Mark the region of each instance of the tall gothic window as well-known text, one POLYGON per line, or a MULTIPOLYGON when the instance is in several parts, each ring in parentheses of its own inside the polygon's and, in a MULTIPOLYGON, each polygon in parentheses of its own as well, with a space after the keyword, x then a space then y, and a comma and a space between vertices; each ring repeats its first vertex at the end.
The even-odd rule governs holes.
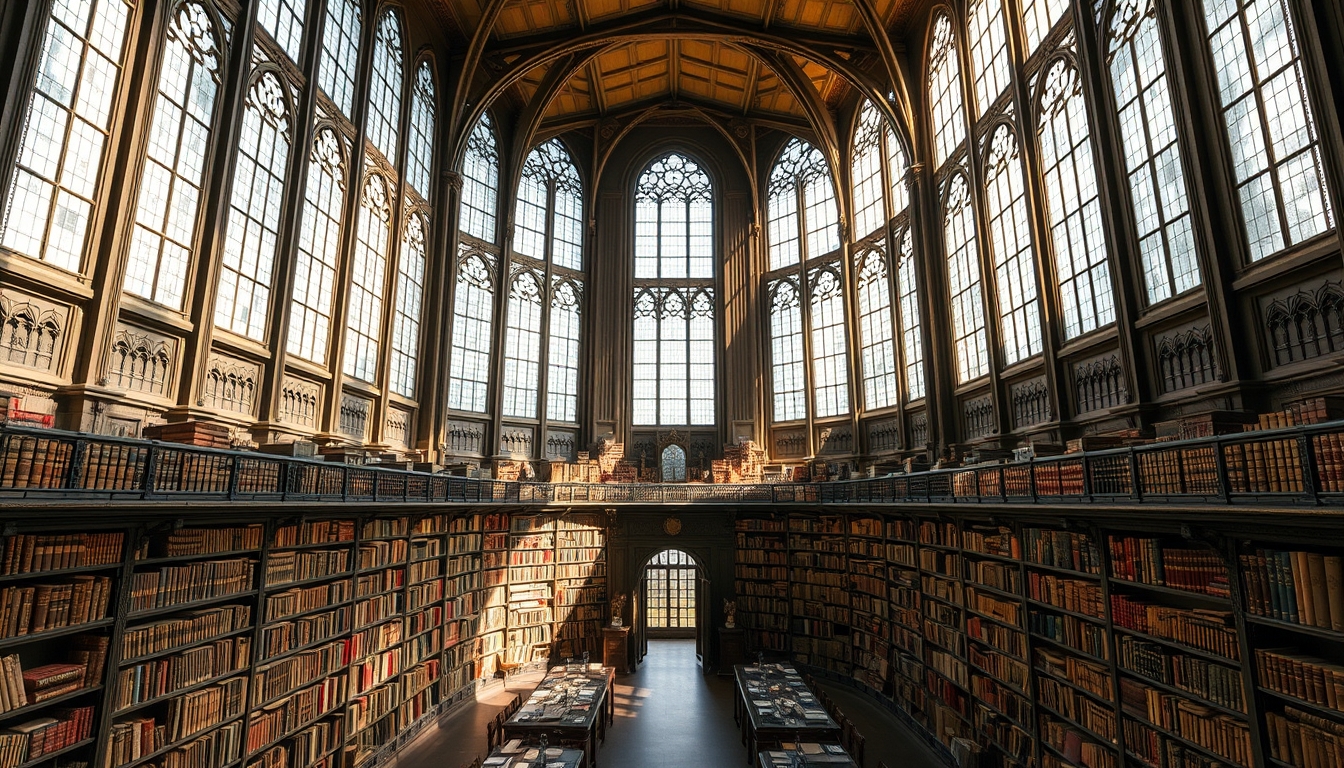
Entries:
POLYGON ((247 94, 233 180, 215 319, 215 325, 258 341, 264 340, 269 314, 273 268, 280 232, 285 176, 289 156, 291 127, 287 91, 283 81, 272 71, 264 70, 255 77, 247 94))
POLYGON ((1000 124, 992 135, 986 173, 987 208, 995 270, 997 300, 1005 365, 1011 365, 1040 353, 1042 349, 1041 322, 1035 271, 1035 264, 1027 214, 1022 162, 1016 137, 1008 126, 1000 124))
POLYGON ((960 66, 952 20, 947 14, 941 13, 934 19, 928 59, 928 81, 931 109, 935 167, 940 167, 961 144, 966 133, 960 66))
POLYGON ((287 348, 289 353, 320 365, 325 365, 329 340, 336 269, 339 262, 341 225, 346 180, 341 140, 333 129, 324 126, 318 130, 309 156, 303 212, 301 217, 287 348))
POLYGON ((1023 0, 1022 9, 1022 20, 1027 42, 1026 51, 1027 55, 1032 54, 1067 10, 1069 6, 1069 0, 1023 0))
POLYGON ((130 9, 124 0, 102 0, 80 3, 53 3, 42 37, 36 75, 29 96, 18 152, 0 223, 0 245, 68 271, 79 273, 105 155, 114 97, 119 88, 130 9))
POLYGON ((944 196, 944 238, 946 250, 955 360, 959 383, 966 383, 989 373, 989 360, 976 236, 974 211, 971 201, 969 185, 964 174, 958 171, 949 181, 944 196))
POLYGON ((302 42, 306 0, 259 0, 258 21, 271 37, 275 41, 281 46, 291 61, 298 63, 302 42))
POLYGON ((1156 16, 1155 0, 1123 0, 1118 3, 1109 27, 1108 62, 1116 102, 1131 201, 1134 213, 1147 298, 1151 305, 1196 287, 1201 281, 1195 250, 1189 206, 1163 52, 1156 16))
POLYGON ((885 243, 880 241, 872 248, 861 252, 856 260, 857 297, 859 317, 860 345, 860 357, 862 364, 864 404, 870 410, 884 408, 899 403, 897 379, 897 362, 892 317, 890 283, 885 254, 885 243))
POLYGON ((1334 227, 1315 122, 1306 88, 1298 43, 1289 10, 1283 0, 1206 0, 1202 1, 1219 87, 1219 95, 1230 146, 1243 222, 1252 261, 1264 258, 1334 227))
POLYGON ((433 78, 428 62, 421 62, 417 69, 413 89, 409 125, 408 148, 405 175, 407 185, 427 202, 431 197, 435 120, 435 90, 433 78))
POLYGON ((851 169, 854 209, 854 235, 860 239, 876 231, 888 222, 884 198, 885 185, 882 164, 883 156, 887 149, 884 134, 890 131, 881 115, 871 101, 865 100, 860 112, 854 135, 851 169))
POLYGON ((897 278, 899 297, 899 314, 902 331, 902 350, 905 363, 905 382, 909 399, 916 400, 925 396, 924 359, 921 329, 921 320, 914 263, 913 233, 908 225, 899 239, 897 278))
POLYGON ((374 382, 377 378, 387 263, 390 243, 391 205, 386 182, 380 174, 370 173, 365 180, 357 221, 356 242, 350 276, 350 292, 345 345, 344 374, 363 381, 374 382))
POLYGON ((1056 59, 1049 68, 1043 84, 1042 109, 1038 129, 1049 219, 1065 339, 1070 339, 1114 322, 1114 305, 1107 258, 1108 246, 1102 228, 1100 204, 1084 98, 1077 70, 1064 59, 1056 59))
POLYGON ((473 249, 464 243, 458 261, 454 292, 452 346, 450 354, 449 407, 456 410, 486 413, 490 369, 495 289, 495 260, 493 255, 473 249))
POLYGON ((376 29, 372 55, 372 81, 370 87, 366 131, 368 137, 376 149, 391 163, 396 164, 403 85, 403 51, 401 25, 396 13, 389 9, 383 13, 376 29))
POLYGON ((463 232, 489 243, 496 242, 496 220, 499 160, 495 136, 488 115, 482 115, 468 139, 464 162, 460 228, 463 232))
POLYGON ((182 309, 188 269, 197 235, 222 62, 216 28, 208 12, 197 2, 178 4, 168 25, 145 161, 142 168, 134 226, 123 289, 173 309, 182 309))
POLYGON ((1003 8, 1003 0, 971 0, 968 16, 968 38, 971 43, 971 59, 974 73, 976 102, 975 117, 979 117, 993 104, 1009 83, 1011 70, 1003 8))
POLYGON ((415 396, 416 366, 422 307, 425 267, 427 256, 427 223, 422 212, 415 212, 406 222, 398 268, 391 346, 391 388, 394 393, 410 398, 415 396))
POLYGON ((791 276, 772 282, 769 288, 772 376, 773 416, 775 421, 788 421, 806 418, 806 383, 804 377, 804 356, 801 305, 797 280, 791 276))
POLYGON ((510 286, 506 327, 503 416, 537 419, 539 403, 546 403, 545 418, 572 423, 577 417, 579 350, 583 291, 582 258, 582 186, 577 169, 563 143, 553 139, 533 149, 524 161, 517 195, 515 232, 513 242, 518 269, 510 286), (546 370, 545 395, 539 399, 540 370, 546 370))
POLYGON ((783 378, 772 380, 777 420, 804 418, 807 412, 800 393, 808 388, 802 369, 803 295, 809 297, 806 305, 811 337, 813 407, 818 417, 839 415, 849 410, 848 348, 845 330, 844 292, 838 262, 817 263, 808 271, 802 267, 839 249, 838 217, 831 172, 820 150, 796 137, 787 143, 771 171, 767 196, 767 230, 771 270, 793 269, 792 281, 775 281, 772 292, 772 350, 782 356, 773 359, 772 369, 783 378))
POLYGON ((634 398, 633 423, 637 425, 711 425, 715 422, 714 271, 713 190, 708 176, 693 160, 674 152, 653 161, 640 176, 635 191, 636 234, 635 239, 634 398))
POLYGON ((322 42, 323 47, 318 75, 318 83, 322 90, 348 119, 353 116, 352 110, 361 31, 361 16, 358 4, 355 0, 327 0, 322 42))

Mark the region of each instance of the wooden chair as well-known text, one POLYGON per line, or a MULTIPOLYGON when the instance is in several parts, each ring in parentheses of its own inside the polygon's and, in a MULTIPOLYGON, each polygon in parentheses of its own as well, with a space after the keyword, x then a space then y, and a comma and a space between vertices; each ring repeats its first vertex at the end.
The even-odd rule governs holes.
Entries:
POLYGON ((866 738, 855 730, 851 736, 851 743, 848 750, 855 763, 861 768, 864 764, 864 760, 866 743, 866 738))
POLYGON ((854 737, 857 732, 852 722, 847 719, 840 720, 841 730, 841 744, 847 751, 851 751, 854 737))
POLYGON ((503 713, 501 712, 487 724, 487 748, 491 751, 502 743, 502 728, 504 720, 503 713))

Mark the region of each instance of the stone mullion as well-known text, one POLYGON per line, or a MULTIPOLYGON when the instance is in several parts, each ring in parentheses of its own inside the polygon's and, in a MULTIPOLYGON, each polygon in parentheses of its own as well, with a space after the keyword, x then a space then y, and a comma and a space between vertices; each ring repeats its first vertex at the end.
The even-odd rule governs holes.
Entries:
MULTIPOLYGON (((1103 35, 1090 13, 1080 13, 1075 16, 1079 32, 1076 36, 1079 56, 1079 72, 1089 124, 1090 142, 1103 226, 1110 252, 1107 260, 1116 315, 1115 320, 1119 356, 1126 379, 1130 403, 1140 403, 1151 399, 1138 384, 1142 379, 1136 374, 1148 365, 1146 349, 1130 331, 1140 316, 1144 300, 1142 278, 1130 256, 1139 254, 1139 249, 1131 227, 1122 213, 1128 202, 1123 146, 1112 119, 1119 114, 1108 94, 1108 66, 1103 35)), ((1079 403, 1062 390, 1059 394, 1060 420, 1078 416, 1079 403)))
POLYGON ((623 193, 603 192, 592 197, 600 215, 592 217, 598 223, 590 236, 603 242, 601 250, 609 268, 593 271, 589 286, 585 286, 584 312, 581 316, 581 327, 586 338, 596 338, 597 333, 609 334, 610 343, 584 345, 587 377, 589 395, 586 416, 579 419, 594 437, 601 433, 603 424, 611 425, 617 442, 630 442, 633 423, 630 406, 633 400, 632 361, 633 285, 631 247, 626 224, 629 214, 624 204, 628 198, 623 193), (605 297, 605 301, 587 301, 587 295, 605 297))
MULTIPOLYGON (((306 203, 307 172, 315 136, 317 92, 316 73, 319 65, 323 27, 320 9, 312 6, 306 19, 303 48, 306 55, 299 65, 305 77, 293 106, 289 167, 286 173, 287 182, 282 205, 282 224, 276 247, 274 270, 276 280, 271 293, 267 341, 271 356, 270 365, 264 368, 258 395, 258 411, 260 418, 254 438, 262 442, 270 442, 274 435, 272 431, 282 420, 280 412, 284 376, 288 358, 288 341, 294 285, 296 277, 298 245, 306 203)), ((352 185, 346 179, 347 196, 352 185)))
POLYGON ((718 235, 722 244, 722 279, 715 297, 717 354, 719 361, 715 382, 719 431, 723 442, 731 441, 733 421, 751 420, 754 426, 753 437, 764 444, 764 388, 758 383, 769 380, 760 368, 759 321, 758 299, 761 294, 752 266, 754 257, 753 243, 758 239, 753 234, 751 194, 747 192, 724 192, 719 208, 723 213, 718 235), (755 382, 751 387, 728 388, 728 381, 755 382), (728 338, 735 339, 730 349, 728 338))
MULTIPOLYGON (((200 417, 210 418, 211 414, 194 410, 203 404, 204 387, 215 328, 215 310, 229 219, 229 209, 247 89, 250 74, 256 4, 246 3, 240 17, 235 20, 232 50, 228 52, 228 67, 219 91, 211 167, 206 177, 204 192, 207 201, 200 225, 202 232, 188 274, 189 309, 193 331, 184 341, 180 382, 178 386, 178 407, 169 411, 169 419, 200 417)), ((255 413, 247 415, 254 421, 255 413)))
POLYGON ((814 369, 814 351, 812 341, 812 331, 813 323, 811 301, 811 280, 809 274, 809 264, 813 261, 807 247, 806 214, 806 198, 803 185, 799 184, 794 190, 797 202, 797 224, 799 236, 799 248, 802 255, 802 263, 792 267, 780 277, 786 277, 791 274, 796 276, 800 319, 802 327, 802 356, 804 391, 804 420, 806 428, 806 454, 810 459, 816 456, 816 441, 814 435, 814 428, 816 417, 816 395, 814 369))

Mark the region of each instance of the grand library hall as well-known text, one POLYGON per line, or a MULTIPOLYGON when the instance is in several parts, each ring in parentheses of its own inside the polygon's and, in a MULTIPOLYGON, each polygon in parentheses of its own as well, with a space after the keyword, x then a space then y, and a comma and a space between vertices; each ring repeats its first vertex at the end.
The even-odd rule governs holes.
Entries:
POLYGON ((0 768, 1344 768, 1344 233, 1344 4, 1339 0, 0 0, 0 768))

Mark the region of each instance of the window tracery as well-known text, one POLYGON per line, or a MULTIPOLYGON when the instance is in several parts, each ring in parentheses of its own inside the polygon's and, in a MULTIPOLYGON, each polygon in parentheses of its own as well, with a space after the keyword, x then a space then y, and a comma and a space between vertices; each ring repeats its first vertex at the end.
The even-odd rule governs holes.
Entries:
POLYGON ((928 59, 928 87, 930 96, 935 168, 941 167, 965 139, 966 128, 959 58, 955 43, 955 34, 951 18, 942 12, 934 19, 928 59))
POLYGON ((452 348, 450 354, 449 407, 455 410, 483 413, 487 412, 487 403, 492 343, 495 281, 495 263, 492 254, 469 249, 461 255, 458 262, 454 293, 452 348))
POLYGON ((390 9, 383 13, 376 29, 372 55, 372 78, 369 92, 366 133, 373 145, 389 163, 395 164, 397 159, 403 83, 403 48, 401 26, 397 13, 390 9))
POLYGON ((387 262, 390 242, 391 205, 385 180, 378 173, 372 173, 365 179, 357 221, 357 234, 350 276, 350 288, 345 347, 344 374, 363 381, 373 382, 377 380, 387 262))
POLYGON ((409 135, 405 176, 407 185, 425 201, 431 200, 436 101, 434 81, 428 62, 422 61, 416 71, 409 122, 409 135))
POLYGON ((468 139, 463 171, 464 181, 462 197, 461 231, 488 243, 496 242, 496 227, 499 161, 495 136, 489 116, 483 114, 468 139))
POLYGON ((319 87, 336 106, 345 117, 352 118, 352 110, 362 22, 359 6, 354 0, 327 0, 324 27, 322 37, 323 47, 318 77, 319 87))
POLYGON ((770 309, 773 417, 776 422, 806 418, 802 317, 798 283, 795 278, 786 277, 772 282, 769 288, 770 309))
POLYGON ((986 174, 987 208, 996 279, 995 284, 1005 365, 1011 365, 1042 352, 1041 323, 1035 271, 1035 263, 1027 215, 1023 171, 1017 138, 1005 123, 995 129, 991 139, 986 174))
POLYGON ((397 266, 398 271, 391 343, 391 388, 393 392, 408 398, 416 395, 417 358, 424 287, 424 278, 427 255, 427 223, 422 212, 415 212, 406 222, 400 257, 397 266))
POLYGON ((989 373, 988 343, 986 332, 979 259, 976 240, 974 211, 971 202, 969 185, 964 174, 959 171, 950 178, 945 195, 943 228, 946 251, 955 361, 959 383, 966 383, 989 373))
POLYGON ((325 365, 332 314, 332 298, 339 255, 346 172, 341 141, 333 129, 325 126, 318 130, 309 157, 303 212, 299 231, 295 279, 292 300, 287 351, 319 365, 325 365))

